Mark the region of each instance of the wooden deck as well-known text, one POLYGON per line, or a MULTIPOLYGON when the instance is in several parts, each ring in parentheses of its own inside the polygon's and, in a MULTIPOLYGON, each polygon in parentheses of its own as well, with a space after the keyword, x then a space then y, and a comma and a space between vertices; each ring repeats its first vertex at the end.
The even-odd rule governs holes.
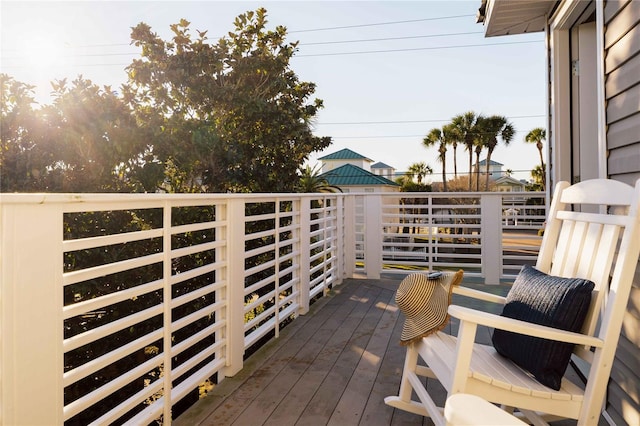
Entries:
MULTIPOLYGON (((358 425, 415 425, 432 424, 431 420, 391 408, 383 403, 384 396, 397 395, 405 351, 398 343, 403 321, 394 301, 394 295, 400 280, 361 280, 351 279, 332 290, 329 296, 315 303, 308 314, 297 319, 282 331, 279 338, 266 345, 248 359, 243 370, 234 377, 226 379, 204 398, 173 422, 178 425, 257 425, 261 424, 294 425, 358 425)), ((440 387, 443 400, 445 391, 440 387)))
MULTIPOLYGON (((295 320, 281 332, 280 337, 270 342, 246 360, 244 369, 234 377, 226 379, 175 421, 178 426, 208 425, 212 426, 303 425, 433 425, 430 419, 391 408, 383 403, 384 396, 397 395, 404 358, 404 348, 398 344, 403 318, 394 302, 394 295, 399 283, 398 279, 366 280, 349 279, 331 291, 330 295, 315 303, 308 314, 295 320)), ((432 380, 427 385, 440 394, 439 404, 444 402, 445 392, 439 384, 432 380)), ((478 341, 488 341, 489 334, 486 329, 479 333, 478 341)), ((492 291, 504 294, 507 288, 495 286, 492 291)), ((453 301, 470 306, 469 299, 461 298, 453 301)), ((456 332, 456 323, 448 325, 449 332, 456 332)))

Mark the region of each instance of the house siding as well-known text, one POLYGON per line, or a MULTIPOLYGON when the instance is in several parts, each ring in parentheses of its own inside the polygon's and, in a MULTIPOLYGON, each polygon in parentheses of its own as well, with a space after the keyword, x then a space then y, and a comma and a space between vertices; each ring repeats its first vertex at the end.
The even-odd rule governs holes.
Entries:
POLYGON ((607 104, 606 110, 608 150, 608 173, 610 177, 632 184, 640 177, 640 11, 640 1, 608 1, 605 6, 604 14, 605 24, 605 93, 607 104))
MULTIPOLYGON (((609 0, 605 2, 604 15, 605 34, 604 39, 605 56, 604 61, 608 159, 607 168, 609 177, 625 182, 632 185, 640 178, 640 0, 609 0)), ((607 413, 616 424, 640 425, 640 361, 637 356, 640 351, 640 273, 637 268, 630 300, 624 320, 623 329, 611 374, 608 396, 607 413)))

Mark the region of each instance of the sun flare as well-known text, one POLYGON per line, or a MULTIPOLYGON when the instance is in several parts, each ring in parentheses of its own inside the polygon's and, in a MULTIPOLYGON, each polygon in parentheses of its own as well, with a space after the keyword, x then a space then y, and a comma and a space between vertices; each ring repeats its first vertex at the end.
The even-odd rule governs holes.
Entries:
POLYGON ((32 69, 45 70, 49 70, 55 67, 64 60, 63 44, 54 38, 43 36, 35 36, 24 40, 20 54, 24 61, 24 65, 32 69))

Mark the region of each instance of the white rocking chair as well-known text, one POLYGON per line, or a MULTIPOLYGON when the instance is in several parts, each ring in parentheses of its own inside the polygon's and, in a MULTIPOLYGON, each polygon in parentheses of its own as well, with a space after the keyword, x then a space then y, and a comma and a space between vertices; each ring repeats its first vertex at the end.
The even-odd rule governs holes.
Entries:
MULTIPOLYGON (((437 407, 419 376, 438 379, 450 395, 461 393, 473 394, 513 412, 527 422, 538 426, 563 418, 577 419, 579 425, 597 425, 603 406, 607 385, 640 252, 640 179, 633 187, 617 181, 602 179, 593 179, 573 185, 561 181, 555 189, 539 254, 535 268, 547 274, 563 277, 578 277, 588 279, 595 284, 587 317, 580 333, 570 332, 454 305, 449 307, 449 314, 460 321, 457 338, 440 331, 408 345, 399 395, 385 398, 385 403, 395 408, 430 417, 437 426, 445 425, 443 408, 437 407), (493 346, 474 343, 476 330, 479 325, 576 345, 572 357, 578 357, 588 364, 587 380, 585 386, 578 386, 565 377, 557 391, 541 384, 527 372, 496 352, 493 346), (419 400, 412 400, 412 390, 419 400), (418 364, 420 358, 426 365, 418 364), (587 205, 600 207, 578 207, 587 205)), ((505 298, 457 286, 456 293, 490 302, 505 303, 505 298)))

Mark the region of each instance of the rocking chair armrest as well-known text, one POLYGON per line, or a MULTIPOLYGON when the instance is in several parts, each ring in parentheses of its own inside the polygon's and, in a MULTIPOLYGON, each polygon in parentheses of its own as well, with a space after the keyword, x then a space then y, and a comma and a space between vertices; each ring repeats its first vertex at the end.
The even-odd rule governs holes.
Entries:
POLYGON ((506 301, 505 297, 482 291, 473 289, 467 287, 461 286, 453 286, 453 293, 467 297, 485 301, 499 304, 504 305, 506 301))
POLYGON ((466 321, 489 327, 508 331, 520 334, 547 339, 580 345, 596 347, 603 347, 603 340, 596 337, 536 324, 501 316, 456 305, 450 305, 447 312, 453 317, 462 321, 466 321))

